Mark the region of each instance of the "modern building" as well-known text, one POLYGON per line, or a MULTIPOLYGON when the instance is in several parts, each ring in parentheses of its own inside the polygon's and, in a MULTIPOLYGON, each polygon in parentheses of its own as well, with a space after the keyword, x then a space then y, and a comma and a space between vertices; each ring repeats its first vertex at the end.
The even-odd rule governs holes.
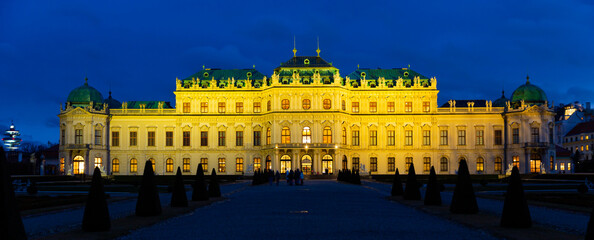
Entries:
POLYGON ((592 160, 593 158, 594 136, 594 121, 590 121, 588 122, 583 122, 578 124, 567 133, 564 138, 563 143, 563 147, 575 154, 577 150, 579 152, 579 159, 577 159, 581 161, 588 160, 592 160))
POLYGON ((553 143, 554 113, 548 103, 544 91, 529 81, 517 88, 510 99, 503 97, 496 100, 450 100, 442 106, 438 105, 437 78, 425 76, 409 68, 373 69, 359 68, 344 76, 338 69, 320 57, 318 48, 317 56, 297 56, 294 48, 294 56, 276 68, 269 77, 254 69, 203 69, 183 79, 175 79, 175 103, 160 101, 118 101, 110 96, 106 99, 85 81, 84 85, 71 91, 60 113, 60 159, 62 168, 66 174, 91 174, 95 165, 110 175, 133 175, 143 173, 144 161, 151 160, 158 175, 173 174, 178 165, 185 173, 192 174, 200 163, 206 169, 216 169, 219 175, 251 175, 255 169, 270 169, 282 172, 299 168, 307 174, 334 174, 340 169, 359 169, 362 174, 393 174, 397 168, 404 173, 412 162, 419 173, 428 173, 431 166, 435 166, 438 174, 456 174, 459 160, 466 159, 472 174, 504 174, 513 164, 519 166, 522 173, 544 172, 555 162, 555 147, 553 143))

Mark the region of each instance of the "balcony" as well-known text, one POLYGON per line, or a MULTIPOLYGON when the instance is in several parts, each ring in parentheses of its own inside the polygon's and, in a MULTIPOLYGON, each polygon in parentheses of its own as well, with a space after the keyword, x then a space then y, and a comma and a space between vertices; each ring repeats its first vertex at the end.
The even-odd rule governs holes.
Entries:
POLYGON ((336 144, 320 143, 306 143, 308 144, 302 143, 289 143, 287 144, 274 144, 275 148, 296 148, 307 149, 305 148, 314 149, 320 149, 337 148, 338 145, 336 144))
POLYGON ((523 147, 526 148, 549 148, 550 146, 551 145, 547 142, 526 142, 523 147))

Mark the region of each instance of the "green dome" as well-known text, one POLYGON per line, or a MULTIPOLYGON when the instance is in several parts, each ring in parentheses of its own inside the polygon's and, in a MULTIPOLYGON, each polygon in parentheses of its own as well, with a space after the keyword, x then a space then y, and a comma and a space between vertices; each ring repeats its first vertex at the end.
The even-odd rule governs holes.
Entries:
POLYGON ((79 106, 84 107, 88 106, 92 102, 96 106, 103 104, 104 100, 103 96, 99 91, 92 87, 88 85, 86 78, 85 80, 85 84, 72 90, 68 96, 67 101, 69 103, 73 106, 79 106))
POLYGON ((526 84, 522 85, 515 90, 512 95, 511 102, 516 106, 520 106, 522 99, 526 105, 540 105, 544 104, 547 100, 546 94, 542 89, 537 86, 530 83, 528 76, 527 78, 526 84))
POLYGON ((502 96, 498 99, 494 101, 493 100, 492 106, 495 107, 506 107, 506 102, 510 100, 506 98, 503 91, 502 92, 502 96))

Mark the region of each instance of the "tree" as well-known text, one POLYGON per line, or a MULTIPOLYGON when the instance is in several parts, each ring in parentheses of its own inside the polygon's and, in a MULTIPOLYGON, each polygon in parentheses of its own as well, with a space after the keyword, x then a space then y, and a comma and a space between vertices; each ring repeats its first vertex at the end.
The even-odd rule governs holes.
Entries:
POLYGON ((209 196, 207 188, 204 177, 204 172, 202 166, 202 164, 198 164, 198 168, 195 176, 195 180, 193 186, 192 201, 207 201, 209 198, 209 196))
POLYGON ((399 196, 403 195, 403 189, 398 169, 396 169, 394 178, 391 192, 391 196, 399 196))
POLYGON ((523 188, 518 168, 514 165, 510 178, 509 185, 508 185, 503 208, 500 225, 503 227, 514 228, 531 228, 531 218, 529 209, 523 188))
POLYGON ((406 200, 421 200, 420 185, 417 180, 413 162, 410 165, 406 183, 403 198, 406 200))
POLYGON ((111 226, 110 218, 109 213, 105 191, 104 192, 103 180, 101 177, 101 172, 99 168, 95 167, 93 174, 91 185, 89 192, 88 197, 85 208, 82 223, 82 230, 88 232, 109 231, 111 226))
POLYGON ((2 147, 0 147, 0 179, 1 183, 0 188, 0 214, 1 218, 0 225, 0 236, 7 239, 27 239, 26 233, 22 221, 12 185, 8 171, 6 162, 7 162, 5 153, 2 147))
POLYGON ((439 184, 438 184, 436 175, 434 167, 432 166, 430 170, 429 180, 428 181, 425 195, 424 204, 425 205, 435 205, 439 206, 442 202, 440 193, 439 184))
POLYGON ((211 179, 208 190, 209 192, 209 196, 212 197, 221 197, 220 187, 218 181, 216 173, 214 168, 213 167, 211 175, 211 179))
POLYGON ((140 188, 137 202, 136 207, 136 216, 154 216, 161 215, 162 212, 160 200, 158 191, 155 183, 154 174, 152 166, 152 163, 149 159, 145 164, 144 171, 140 188))
POLYGON ((478 213, 478 206, 474 192, 466 160, 461 160, 459 164, 458 175, 456 184, 451 203, 450 208, 450 213, 471 214, 478 213))
POLYGON ((188 205, 188 201, 185 188, 181 171, 181 167, 178 167, 175 179, 170 205, 172 207, 187 207, 188 205))

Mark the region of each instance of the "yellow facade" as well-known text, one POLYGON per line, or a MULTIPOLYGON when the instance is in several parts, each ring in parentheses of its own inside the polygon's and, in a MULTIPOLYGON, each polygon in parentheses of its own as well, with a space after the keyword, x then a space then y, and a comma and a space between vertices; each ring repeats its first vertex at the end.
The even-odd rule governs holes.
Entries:
POLYGON ((67 105, 59 114, 62 132, 60 155, 65 161, 66 174, 82 172, 90 174, 97 158, 101 158, 102 171, 116 175, 142 174, 145 160, 154 160, 156 175, 174 174, 176 168, 181 167, 187 174, 195 173, 199 163, 207 163, 207 169, 216 169, 219 175, 251 175, 256 168, 284 171, 290 169, 304 169, 307 174, 337 173, 339 169, 358 168, 362 174, 393 174, 396 167, 403 173, 410 162, 414 163, 417 172, 428 174, 430 166, 434 166, 438 174, 456 174, 459 159, 466 159, 472 174, 504 174, 514 161, 518 162, 521 172, 526 173, 547 168, 550 158, 555 158, 551 135, 554 114, 547 104, 531 105, 522 103, 515 108, 510 105, 494 107, 491 100, 464 101, 464 106, 452 100, 442 108, 438 104, 437 79, 424 77, 407 68, 384 70, 370 70, 360 69, 346 76, 341 76, 338 70, 320 58, 315 57, 295 57, 275 70, 270 77, 263 76, 256 79, 257 70, 227 70, 205 69, 189 79, 176 79, 175 93, 176 99, 175 106, 168 108, 165 102, 156 102, 156 107, 147 108, 146 103, 136 104, 131 108, 128 102, 123 102, 121 107, 115 108, 109 106, 91 107, 67 105), (73 161, 78 156, 84 158, 84 169, 73 161), (76 140, 76 129, 82 130, 82 139, 76 140))

